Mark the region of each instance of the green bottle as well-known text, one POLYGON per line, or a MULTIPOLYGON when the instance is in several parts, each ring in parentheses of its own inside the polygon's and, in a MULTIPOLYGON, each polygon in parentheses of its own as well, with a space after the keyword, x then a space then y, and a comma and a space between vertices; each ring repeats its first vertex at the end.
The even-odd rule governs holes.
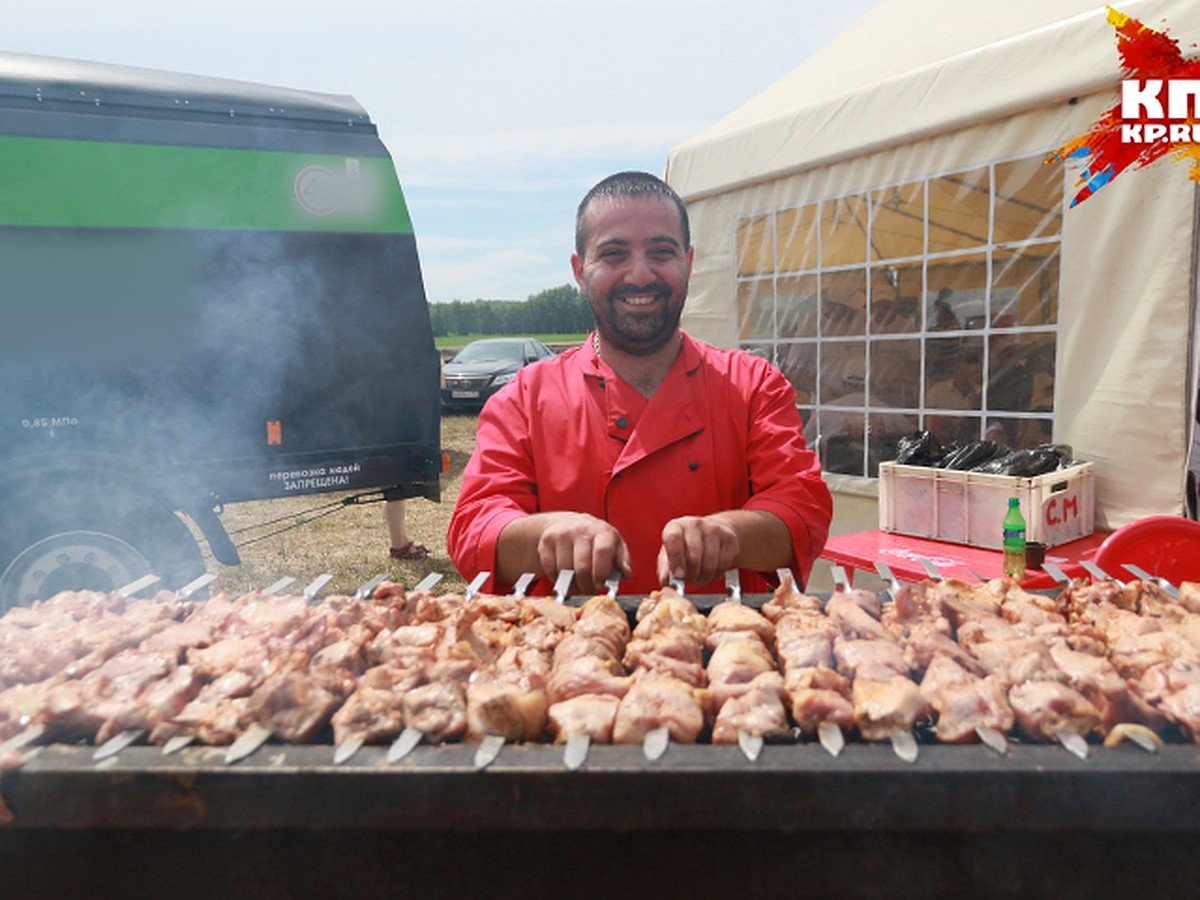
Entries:
POLYGON ((1004 558, 1003 567, 1004 575, 1019 582, 1024 578, 1026 567, 1025 545, 1026 541, 1026 523, 1021 512, 1018 497, 1009 498, 1007 514, 1003 523, 1003 544, 1004 558))

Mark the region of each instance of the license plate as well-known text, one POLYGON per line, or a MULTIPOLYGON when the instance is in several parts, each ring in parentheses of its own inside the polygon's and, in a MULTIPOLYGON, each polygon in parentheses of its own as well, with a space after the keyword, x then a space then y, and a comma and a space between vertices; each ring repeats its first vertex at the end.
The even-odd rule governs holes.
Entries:
POLYGON ((457 399, 468 399, 477 398, 480 396, 480 392, 476 390, 452 390, 451 393, 452 398, 457 399))

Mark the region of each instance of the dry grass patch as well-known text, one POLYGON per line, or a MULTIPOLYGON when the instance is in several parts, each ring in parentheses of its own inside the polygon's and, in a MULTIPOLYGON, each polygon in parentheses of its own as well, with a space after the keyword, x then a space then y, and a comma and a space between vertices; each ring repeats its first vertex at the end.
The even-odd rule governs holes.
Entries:
POLYGON ((325 572, 335 576, 321 593, 351 593, 360 585, 379 574, 411 586, 433 571, 444 575, 436 590, 460 590, 466 585, 451 564, 446 547, 446 532, 460 487, 463 469, 474 447, 476 415, 443 415, 441 445, 450 458, 450 471, 442 475, 440 504, 420 498, 407 502, 407 530, 411 538, 428 546, 431 552, 426 560, 391 560, 382 502, 344 504, 350 494, 330 493, 227 505, 221 517, 242 558, 242 565, 228 568, 207 557, 208 571, 219 576, 212 588, 235 593, 265 587, 287 576, 297 580, 288 590, 298 590, 325 572))

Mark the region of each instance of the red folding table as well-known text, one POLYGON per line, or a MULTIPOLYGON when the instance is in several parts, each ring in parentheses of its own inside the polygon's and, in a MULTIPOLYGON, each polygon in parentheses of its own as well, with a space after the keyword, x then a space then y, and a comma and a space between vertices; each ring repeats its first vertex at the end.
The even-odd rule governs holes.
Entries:
MULTIPOLYGON (((942 575, 974 582, 978 579, 988 580, 1002 576, 1003 551, 910 536, 878 530, 846 534, 829 538, 820 557, 845 568, 853 581, 853 569, 863 569, 874 573, 876 562, 885 563, 899 581, 920 582, 931 577, 919 560, 925 559, 934 564, 942 575)), ((1103 531, 1045 550, 1045 561, 1056 565, 1070 578, 1085 578, 1090 576, 1078 562, 1090 559, 1110 532, 1103 531)), ((1041 570, 1029 569, 1021 585, 1027 589, 1053 588, 1057 583, 1050 574, 1041 570)))

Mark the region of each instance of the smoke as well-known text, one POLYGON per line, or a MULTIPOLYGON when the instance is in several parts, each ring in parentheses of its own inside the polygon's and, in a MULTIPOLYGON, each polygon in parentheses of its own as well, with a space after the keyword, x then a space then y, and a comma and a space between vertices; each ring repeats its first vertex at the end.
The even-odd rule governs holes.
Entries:
POLYGON ((39 229, 2 242, 8 327, 3 330, 0 454, 79 454, 120 460, 124 468, 146 467, 147 475, 176 466, 179 478, 198 478, 232 500, 269 495, 279 487, 268 476, 273 469, 308 466, 323 459, 369 456, 393 445, 438 443, 438 367, 412 235, 226 231, 39 229))

